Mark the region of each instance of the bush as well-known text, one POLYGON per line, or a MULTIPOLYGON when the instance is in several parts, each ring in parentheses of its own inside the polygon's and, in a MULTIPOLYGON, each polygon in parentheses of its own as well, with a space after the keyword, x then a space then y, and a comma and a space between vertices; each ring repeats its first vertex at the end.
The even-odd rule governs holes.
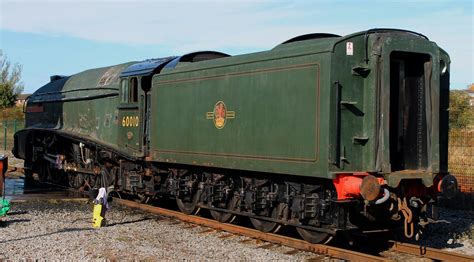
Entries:
POLYGON ((470 97, 468 93, 464 91, 455 90, 450 92, 450 105, 449 118, 450 128, 462 129, 469 127, 473 123, 474 117, 474 108, 470 106, 470 97))
POLYGON ((24 118, 23 108, 21 107, 14 106, 12 107, 1 109, 0 118, 0 120, 23 120, 24 118))

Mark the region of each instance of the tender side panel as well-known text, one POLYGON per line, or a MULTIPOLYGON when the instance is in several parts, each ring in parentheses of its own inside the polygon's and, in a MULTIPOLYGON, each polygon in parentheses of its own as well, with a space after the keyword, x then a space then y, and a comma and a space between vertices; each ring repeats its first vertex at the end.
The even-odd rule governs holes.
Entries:
POLYGON ((303 58, 263 62, 174 74, 162 75, 155 79, 152 94, 151 155, 160 161, 269 172, 311 175, 318 172, 317 168, 321 163, 326 163, 325 157, 321 156, 321 148, 326 139, 321 139, 321 114, 321 64, 315 56, 303 58))

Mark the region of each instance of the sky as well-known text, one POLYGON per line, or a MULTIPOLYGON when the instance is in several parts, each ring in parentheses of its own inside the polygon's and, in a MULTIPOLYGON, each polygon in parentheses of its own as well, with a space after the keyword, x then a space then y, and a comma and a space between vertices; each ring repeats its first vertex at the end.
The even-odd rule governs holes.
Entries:
POLYGON ((127 62, 187 53, 200 50, 215 50, 235 55, 271 49, 278 44, 298 35, 317 32, 324 32, 344 35, 373 28, 399 28, 419 32, 427 36, 451 55, 451 89, 463 89, 474 80, 474 31, 473 4, 471 0, 422 0, 374 1, 358 0, 350 1, 326 0, 300 1, 226 0, 216 1, 104 0, 15 0, 0 0, 0 48, 10 61, 23 65, 22 77, 25 88, 23 93, 31 93, 48 82, 50 75, 69 75, 89 69, 127 62))

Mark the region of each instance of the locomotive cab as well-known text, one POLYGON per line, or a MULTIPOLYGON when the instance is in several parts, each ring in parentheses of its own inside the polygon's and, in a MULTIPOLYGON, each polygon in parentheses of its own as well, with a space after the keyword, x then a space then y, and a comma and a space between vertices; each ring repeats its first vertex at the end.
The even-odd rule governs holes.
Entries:
POLYGON ((186 64, 230 56, 223 53, 212 51, 201 51, 187 54, 179 57, 173 56, 157 59, 152 59, 137 63, 130 66, 123 71, 120 76, 120 103, 118 107, 117 106, 119 131, 117 145, 135 157, 143 157, 149 155, 150 129, 150 118, 152 99, 151 100, 152 79, 154 75, 159 75, 162 70, 171 70, 176 67, 182 66, 186 64))
POLYGON ((118 134, 117 145, 130 154, 136 157, 142 157, 147 154, 148 136, 148 129, 147 122, 149 112, 148 107, 150 103, 150 99, 149 92, 151 88, 151 79, 153 75, 159 73, 164 66, 176 57, 168 57, 159 59, 152 59, 137 63, 131 65, 120 74, 120 102, 117 108, 118 122, 119 129, 118 134))
POLYGON ((138 156, 142 155, 143 151, 142 147, 143 143, 142 137, 143 121, 143 114, 140 113, 143 112, 144 102, 143 104, 145 93, 141 85, 146 85, 146 82, 140 77, 133 76, 129 77, 122 77, 120 81, 120 99, 121 103, 117 108, 120 127, 118 137, 118 145, 123 147, 134 154, 138 156))

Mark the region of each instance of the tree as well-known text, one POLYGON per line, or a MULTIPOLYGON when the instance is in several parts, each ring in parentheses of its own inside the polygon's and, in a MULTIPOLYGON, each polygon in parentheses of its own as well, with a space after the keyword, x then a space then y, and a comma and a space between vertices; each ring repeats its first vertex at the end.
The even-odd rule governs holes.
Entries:
POLYGON ((474 93, 474 83, 471 84, 467 86, 469 87, 467 88, 468 92, 470 92, 474 93))
POLYGON ((22 66, 16 63, 12 67, 12 65, 7 58, 0 49, 0 108, 4 108, 14 106, 17 95, 23 91, 23 84, 21 81, 21 76, 22 66))
POLYGON ((474 109, 470 105, 470 98, 469 94, 465 91, 458 90, 450 91, 450 101, 449 120, 451 128, 466 128, 471 124, 474 119, 474 109))

